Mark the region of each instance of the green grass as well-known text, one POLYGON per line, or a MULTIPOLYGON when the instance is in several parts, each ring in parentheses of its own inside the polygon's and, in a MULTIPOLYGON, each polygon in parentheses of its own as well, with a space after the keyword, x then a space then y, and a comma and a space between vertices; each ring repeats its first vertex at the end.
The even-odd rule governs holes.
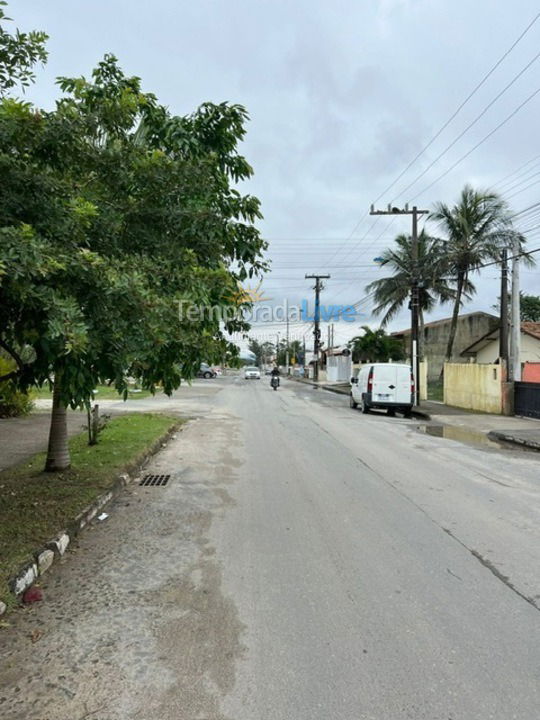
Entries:
POLYGON ((57 473, 43 473, 45 453, 40 453, 18 466, 0 472, 0 594, 0 599, 12 604, 13 598, 8 590, 8 581, 24 562, 31 559, 31 553, 63 529, 90 503, 110 486, 117 475, 129 465, 140 461, 156 440, 182 421, 168 415, 133 413, 114 418, 99 435, 99 444, 88 447, 86 431, 70 439, 72 466, 69 470, 57 473))
POLYGON ((444 401, 443 384, 442 380, 428 383, 428 399, 442 402, 444 401))
MULTIPOLYGON (((93 401, 98 402, 102 399, 122 400, 123 398, 116 390, 113 386, 103 385, 99 385, 96 389, 97 391, 93 401)), ((45 399, 52 399, 52 393, 50 389, 46 384, 43 387, 32 390, 31 393, 32 398, 45 399)), ((129 390, 127 400, 134 399, 140 399, 149 397, 152 394, 146 390, 137 390, 134 388, 129 390)))

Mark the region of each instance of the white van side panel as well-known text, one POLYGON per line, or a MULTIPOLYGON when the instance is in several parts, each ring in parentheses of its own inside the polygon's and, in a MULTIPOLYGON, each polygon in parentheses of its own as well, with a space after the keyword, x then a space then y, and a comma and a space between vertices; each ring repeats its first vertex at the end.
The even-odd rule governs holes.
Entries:
POLYGON ((411 391, 411 372, 409 367, 397 366, 396 398, 396 402, 400 403, 409 404, 411 403, 412 396, 411 391))

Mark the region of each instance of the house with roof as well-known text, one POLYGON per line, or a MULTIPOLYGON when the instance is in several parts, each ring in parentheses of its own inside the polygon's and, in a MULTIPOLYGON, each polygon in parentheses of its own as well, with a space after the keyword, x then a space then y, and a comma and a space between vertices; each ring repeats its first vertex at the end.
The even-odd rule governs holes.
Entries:
MULTIPOLYGON (((489 333, 498 328, 500 321, 498 317, 489 313, 478 311, 459 315, 457 325, 451 362, 456 363, 469 361, 462 354, 464 350, 489 333)), ((451 322, 451 317, 427 323, 424 327, 425 345, 424 343, 425 358, 428 364, 428 380, 435 380, 439 378, 444 364, 451 322)), ((410 352, 410 328, 390 334, 404 343, 406 353, 410 352)))
MULTIPOLYGON (((500 327, 498 326, 490 331, 467 347, 461 352, 462 358, 472 360, 478 363, 492 363, 496 362, 499 356, 499 343, 500 327)), ((540 363, 540 322, 521 322, 521 342, 520 359, 523 369, 526 363, 540 363)))

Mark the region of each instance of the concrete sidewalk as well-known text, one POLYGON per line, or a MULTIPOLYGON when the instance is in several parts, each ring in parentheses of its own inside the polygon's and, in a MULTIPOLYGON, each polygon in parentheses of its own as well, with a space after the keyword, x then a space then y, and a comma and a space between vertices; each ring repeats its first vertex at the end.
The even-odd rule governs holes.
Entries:
POLYGON ((459 408, 451 407, 438 402, 430 401, 424 401, 421 408, 433 422, 468 429, 476 433, 482 433, 492 440, 501 441, 515 444, 535 450, 540 450, 540 420, 522 417, 496 415, 484 413, 475 413, 459 408))
MULTIPOLYGON (((37 410, 24 417, 0 419, 0 471, 18 464, 37 453, 44 451, 47 447, 50 424, 50 411, 44 410, 37 410)), ((82 432, 87 422, 86 412, 68 410, 67 417, 68 435, 72 435, 82 432)))

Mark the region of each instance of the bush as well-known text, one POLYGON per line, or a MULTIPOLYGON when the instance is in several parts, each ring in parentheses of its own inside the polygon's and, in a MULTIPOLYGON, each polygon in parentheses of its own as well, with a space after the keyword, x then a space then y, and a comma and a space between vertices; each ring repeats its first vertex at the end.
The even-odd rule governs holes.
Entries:
MULTIPOLYGON (((0 383, 0 417, 14 417, 26 415, 32 410, 34 404, 29 395, 16 390, 13 383, 9 380, 0 383)), ((0 356, 0 375, 4 375, 14 369, 14 363, 4 357, 0 356)))

